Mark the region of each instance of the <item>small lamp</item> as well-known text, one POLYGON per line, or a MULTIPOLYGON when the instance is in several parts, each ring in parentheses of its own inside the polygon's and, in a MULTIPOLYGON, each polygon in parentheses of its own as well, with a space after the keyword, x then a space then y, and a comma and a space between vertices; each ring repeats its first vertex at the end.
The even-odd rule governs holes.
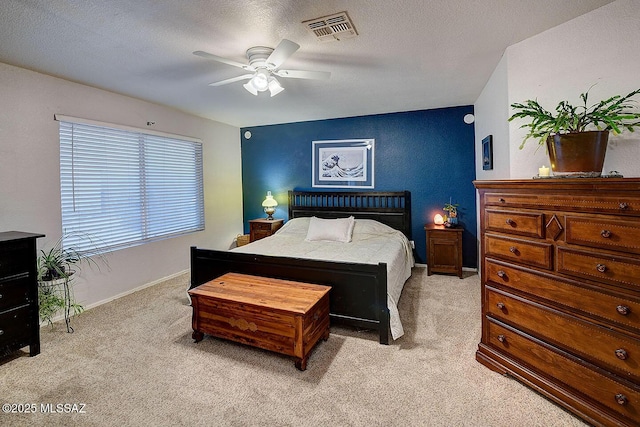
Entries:
POLYGON ((268 220, 272 220, 274 219, 272 215, 275 213, 275 208, 278 204, 276 200, 272 197, 271 191, 267 191, 267 194, 265 200, 261 203, 264 208, 264 212, 268 215, 267 218, 268 220))
POLYGON ((442 215, 440 214, 436 214, 434 217, 433 222, 434 220, 434 224, 439 225, 443 225, 444 223, 444 219, 442 215))

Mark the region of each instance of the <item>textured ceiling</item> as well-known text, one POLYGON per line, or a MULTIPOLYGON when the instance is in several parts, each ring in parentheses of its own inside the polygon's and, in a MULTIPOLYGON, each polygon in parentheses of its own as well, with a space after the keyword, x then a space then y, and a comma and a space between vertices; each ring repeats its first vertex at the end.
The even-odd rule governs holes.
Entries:
POLYGON ((173 107, 203 117, 241 127, 473 104, 493 71, 506 47, 609 3, 613 0, 350 0, 0 0, 0 61, 92 86, 173 107), (246 62, 245 51, 253 46, 275 47, 283 37, 302 46, 282 68, 331 71, 330 81, 280 79, 285 91, 271 99, 265 92, 256 97, 244 90, 241 82, 210 88, 209 83, 243 74, 244 70, 194 56, 193 51, 202 50, 240 62, 246 62), (346 10, 359 34, 356 38, 320 44, 300 22, 346 10))

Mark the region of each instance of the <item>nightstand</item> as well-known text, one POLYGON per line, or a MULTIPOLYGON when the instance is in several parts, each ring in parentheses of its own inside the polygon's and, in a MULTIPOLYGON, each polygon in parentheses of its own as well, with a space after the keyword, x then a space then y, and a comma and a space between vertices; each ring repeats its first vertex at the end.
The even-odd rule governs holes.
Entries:
POLYGON ((462 237, 463 227, 451 228, 447 228, 442 225, 428 224, 424 227, 426 231, 427 260, 428 274, 437 273, 452 273, 457 275, 462 279, 462 237))
POLYGON ((249 221, 250 227, 250 243, 260 239, 270 236, 283 226, 284 220, 280 219, 269 220, 265 218, 266 219, 257 219, 249 221))

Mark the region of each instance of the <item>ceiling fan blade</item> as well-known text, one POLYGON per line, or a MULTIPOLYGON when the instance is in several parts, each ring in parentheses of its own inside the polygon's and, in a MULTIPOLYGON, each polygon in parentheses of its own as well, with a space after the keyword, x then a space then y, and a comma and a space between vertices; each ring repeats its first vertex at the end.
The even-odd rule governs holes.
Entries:
POLYGON ((311 79, 326 80, 330 78, 331 73, 323 71, 316 71, 294 70, 279 70, 274 72, 277 76, 288 78, 311 79))
POLYGON ((255 75, 253 74, 246 74, 244 75, 243 75, 227 79, 209 84, 209 86, 213 86, 214 87, 223 85, 231 83, 242 80, 250 79, 255 75))
POLYGON ((251 71, 255 71, 255 69, 249 65, 241 63, 202 51, 194 51, 193 54, 199 56, 203 58, 212 60, 223 63, 240 68, 251 71))
POLYGON ((266 63, 276 69, 286 61, 291 55, 297 51, 300 47, 299 45, 287 39, 283 39, 274 50, 267 59, 266 63))

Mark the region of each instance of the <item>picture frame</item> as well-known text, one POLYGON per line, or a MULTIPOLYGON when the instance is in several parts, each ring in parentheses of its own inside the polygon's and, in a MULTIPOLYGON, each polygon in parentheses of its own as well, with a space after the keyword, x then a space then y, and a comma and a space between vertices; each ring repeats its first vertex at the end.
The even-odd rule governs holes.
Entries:
POLYGON ((370 189, 374 188, 374 165, 375 139, 348 139, 344 140, 332 140, 312 141, 312 187, 353 188, 370 189))
POLYGON ((492 135, 489 135, 482 140, 482 162, 483 170, 493 170, 493 154, 492 139, 492 135))

